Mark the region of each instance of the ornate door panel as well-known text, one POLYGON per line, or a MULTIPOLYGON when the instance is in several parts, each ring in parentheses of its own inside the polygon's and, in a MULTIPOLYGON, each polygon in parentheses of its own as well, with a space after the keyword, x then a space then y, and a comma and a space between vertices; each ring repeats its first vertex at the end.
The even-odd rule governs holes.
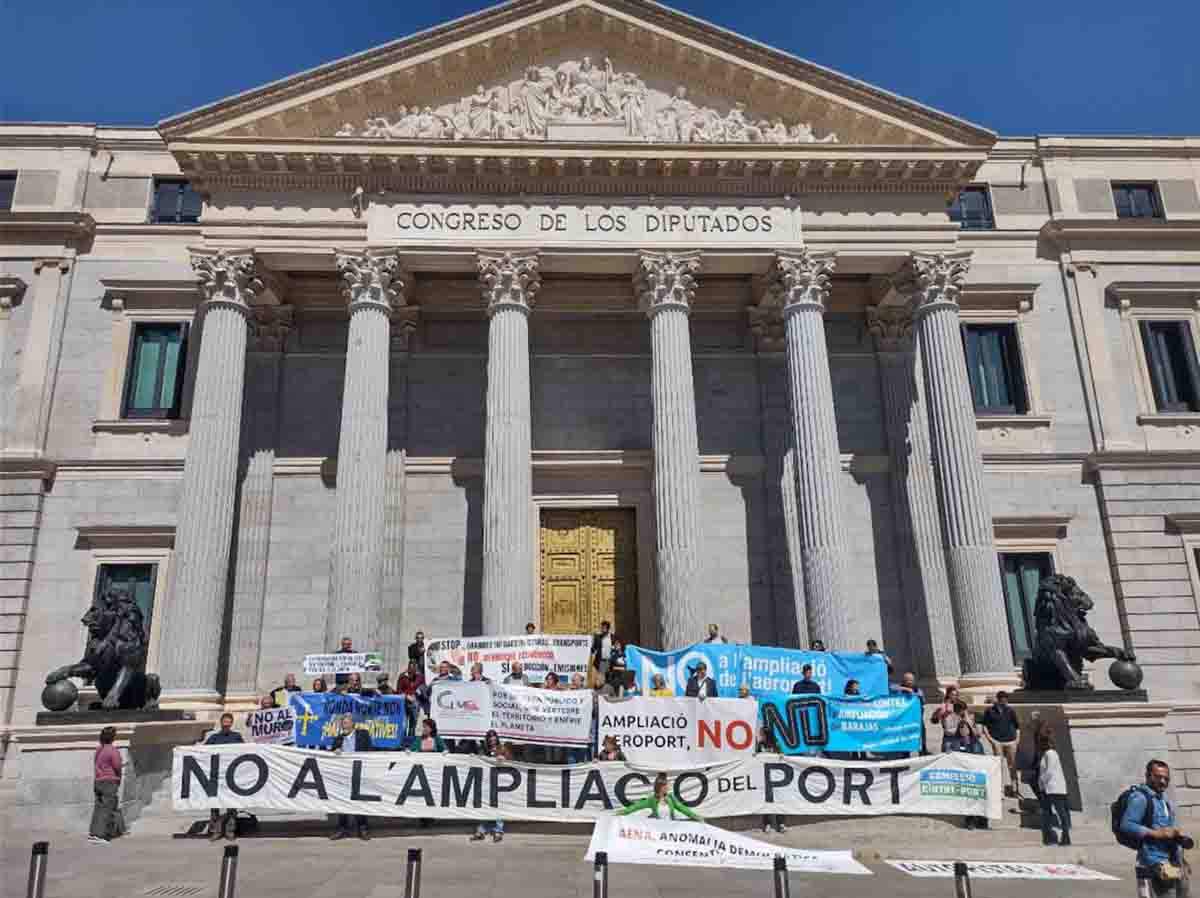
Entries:
POLYGON ((593 633, 603 619, 612 621, 615 633, 624 640, 637 641, 640 630, 637 595, 636 538, 634 511, 629 509, 578 510, 557 509, 543 511, 541 521, 541 630, 550 633, 593 633))

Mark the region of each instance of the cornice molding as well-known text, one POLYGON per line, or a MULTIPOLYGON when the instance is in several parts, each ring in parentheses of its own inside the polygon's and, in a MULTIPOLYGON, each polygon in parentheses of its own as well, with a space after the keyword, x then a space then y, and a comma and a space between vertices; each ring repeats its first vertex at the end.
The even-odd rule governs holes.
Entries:
POLYGON ((1187 249, 1200 249, 1200 220, 1126 219, 1056 219, 1048 222, 1040 229, 1039 236, 1055 244, 1061 249, 1083 249, 1098 244, 1107 249, 1112 249, 1114 244, 1125 243, 1136 244, 1154 241, 1171 241, 1184 244, 1187 249))
POLYGON ((101 307, 115 311, 139 308, 196 308, 200 299, 199 284, 197 278, 159 279, 117 278, 100 278, 104 292, 101 301, 101 307))
POLYGON ((88 241, 94 234, 95 222, 90 214, 76 211, 60 212, 44 212, 0 211, 0 240, 12 240, 16 242, 30 238, 43 242, 54 241, 69 245, 88 241))

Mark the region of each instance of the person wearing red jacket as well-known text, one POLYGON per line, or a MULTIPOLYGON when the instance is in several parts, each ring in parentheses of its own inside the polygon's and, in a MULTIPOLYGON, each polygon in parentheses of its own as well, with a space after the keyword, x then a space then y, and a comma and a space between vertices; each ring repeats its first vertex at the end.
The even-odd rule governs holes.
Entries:
POLYGON ((411 740, 415 734, 416 729, 419 706, 426 701, 427 695, 424 676, 415 662, 410 661, 408 669, 399 676, 395 689, 396 694, 405 696, 406 702, 406 742, 411 740))

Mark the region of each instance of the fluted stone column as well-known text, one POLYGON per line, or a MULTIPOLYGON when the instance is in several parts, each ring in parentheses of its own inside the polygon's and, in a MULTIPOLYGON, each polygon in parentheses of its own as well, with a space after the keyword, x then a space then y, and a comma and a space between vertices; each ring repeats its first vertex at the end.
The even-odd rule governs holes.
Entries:
POLYGON ((390 319, 394 307, 404 304, 409 280, 395 255, 364 252, 337 255, 337 266, 343 277, 350 315, 339 440, 329 602, 326 615, 325 644, 332 647, 343 637, 350 637, 361 651, 378 648, 377 624, 380 614, 383 570, 385 495, 387 480, 388 403, 390 372, 390 319))
POLYGON ((251 252, 219 251, 193 253, 192 264, 199 277, 204 316, 189 430, 189 441, 178 508, 172 581, 159 654, 160 676, 166 696, 217 700, 218 662, 225 611, 234 510, 247 342, 247 321, 251 299, 262 288, 251 252))
POLYGON ((781 306, 785 324, 785 346, 794 440, 799 543, 810 639, 820 639, 831 650, 851 650, 850 613, 844 590, 847 546, 840 492, 841 462, 823 317, 829 293, 829 278, 834 266, 834 254, 804 251, 777 254, 763 302, 781 306))
POLYGON ((890 462, 894 525, 901 538, 898 549, 908 622, 908 630, 916 669, 922 676, 941 680, 957 678, 960 671, 935 478, 931 460, 928 420, 923 394, 921 357, 914 344, 912 310, 906 306, 880 306, 867 309, 868 328, 874 339, 879 365, 890 462))
POLYGON ((700 561, 699 530, 699 459, 689 315, 701 261, 699 252, 663 253, 642 252, 635 277, 635 290, 640 304, 650 319, 652 351, 653 470, 656 523, 656 556, 659 634, 664 648, 673 649, 697 641, 703 623, 696 594, 700 561))
MULTIPOLYGON (((7 356, 7 348, 9 325, 13 309, 21 304, 27 285, 23 280, 14 276, 0 276, 0 374, 2 374, 5 360, 7 356)), ((5 445, 5 431, 10 422, 7 412, 8 390, 0 390, 0 451, 5 445)))
POLYGON ((507 252, 498 254, 480 253, 477 260, 481 285, 489 316, 484 477, 482 624, 485 635, 514 635, 524 633, 524 625, 534 617, 533 548, 530 514, 532 500, 531 397, 528 318, 540 281, 537 252, 507 252))
POLYGON ((1013 663, 994 543, 993 522, 983 479, 983 468, 976 428, 975 415, 960 333, 958 296, 969 266, 970 252, 942 254, 913 253, 911 260, 914 283, 915 327, 923 363, 934 469, 938 480, 949 581, 962 670, 965 676, 1011 673, 1013 663))

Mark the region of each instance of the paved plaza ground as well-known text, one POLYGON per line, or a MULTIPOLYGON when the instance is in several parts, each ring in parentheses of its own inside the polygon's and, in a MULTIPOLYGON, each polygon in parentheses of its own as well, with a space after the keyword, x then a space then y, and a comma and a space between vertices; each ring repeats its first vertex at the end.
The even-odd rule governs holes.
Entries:
MULTIPOLYGON (((502 844, 468 842, 469 825, 440 823, 430 832, 405 822, 377 826, 372 841, 330 842, 324 822, 264 820, 258 834, 241 838, 237 895, 246 898, 321 896, 325 898, 403 898, 406 849, 421 847, 424 861, 421 895, 431 898, 591 898, 593 869, 584 859, 590 828, 514 824, 502 844)), ((881 863, 883 858, 1060 862, 1078 862, 1122 878, 1120 882, 1053 882, 1022 880, 974 880, 974 898, 1083 898, 1134 895, 1130 852, 1116 845, 1106 827, 1096 822, 1078 827, 1074 848, 1042 848, 1036 830, 1010 828, 975 834, 942 820, 896 817, 813 822, 792 826, 786 834, 765 836, 731 820, 723 824, 757 838, 803 848, 852 848, 875 877, 792 876, 791 895, 799 898, 953 897, 953 879, 914 879, 881 863)), ((3 849, 3 898, 24 896, 31 843, 38 838, 51 841, 46 898, 215 898, 223 846, 185 836, 190 820, 172 815, 137 822, 128 836, 108 846, 88 844, 85 833, 26 832, 7 820, 3 849)), ((774 894, 770 872, 613 865, 610 875, 611 898, 682 898, 705 895, 769 898, 774 894)))

